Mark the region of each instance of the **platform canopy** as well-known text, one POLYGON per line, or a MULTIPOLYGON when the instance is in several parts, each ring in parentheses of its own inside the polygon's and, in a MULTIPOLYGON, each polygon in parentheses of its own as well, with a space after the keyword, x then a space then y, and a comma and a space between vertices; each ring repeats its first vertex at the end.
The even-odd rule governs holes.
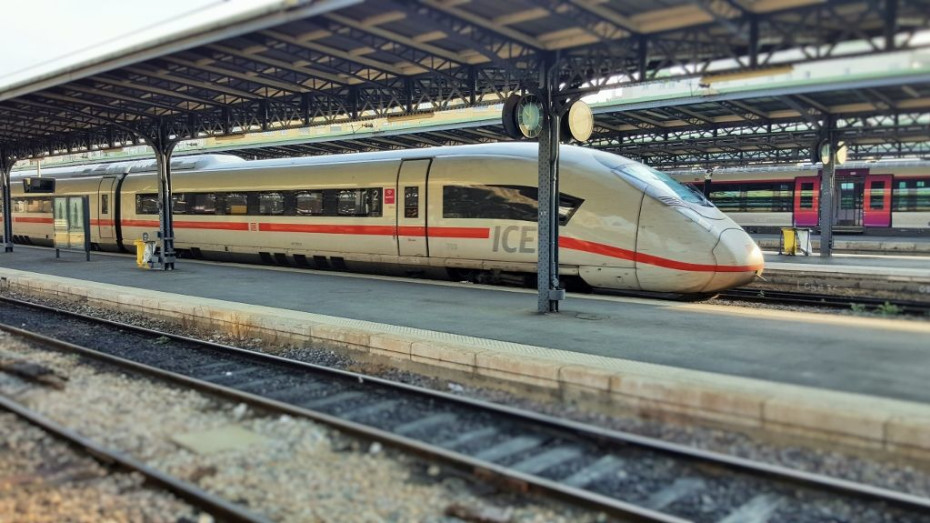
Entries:
MULTIPOLYGON (((930 0, 563 0, 319 0, 281 2, 262 12, 193 31, 8 86, 0 94, 0 156, 8 166, 11 160, 156 142, 353 121, 498 103, 511 92, 537 89, 542 69, 553 71, 560 97, 567 98, 623 85, 764 70, 831 58, 890 53, 927 44, 920 32, 930 27, 930 0)), ((634 156, 697 160, 721 150, 730 155, 758 150, 801 151, 767 138, 741 136, 735 146, 720 136, 722 124, 737 118, 743 124, 726 128, 776 129, 789 119, 780 115, 793 111, 811 128, 779 134, 779 141, 794 136, 800 144, 819 131, 815 120, 838 105, 871 104, 877 108, 861 115, 897 117, 903 103, 927 99, 926 83, 889 87, 851 88, 838 98, 825 94, 763 96, 755 99, 634 108, 599 115, 594 144, 634 156)), ((446 134, 464 142, 498 139, 500 132, 493 124, 482 128, 443 131, 443 135, 370 141, 365 147, 403 147, 417 143, 446 143, 446 134)))

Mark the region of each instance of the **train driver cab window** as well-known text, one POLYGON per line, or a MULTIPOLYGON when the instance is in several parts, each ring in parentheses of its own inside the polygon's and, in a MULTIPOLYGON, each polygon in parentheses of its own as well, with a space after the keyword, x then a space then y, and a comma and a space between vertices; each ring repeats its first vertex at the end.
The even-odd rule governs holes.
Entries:
POLYGON ((419 187, 405 187, 404 192, 404 218, 418 218, 419 202, 419 187))
POLYGON ((102 214, 109 214, 109 195, 101 195, 101 199, 100 212, 102 214))
POLYGON ((870 182, 870 191, 869 206, 871 210, 884 210, 884 182, 874 180, 870 182))
POLYGON ((244 215, 248 213, 248 196, 244 193, 227 193, 225 201, 225 214, 232 215, 244 215))
POLYGON ((801 185, 800 204, 800 208, 805 209, 813 209, 813 200, 814 182, 802 182, 801 185))
POLYGON ((284 207, 285 199, 283 194, 279 192, 266 192, 259 195, 259 213, 263 215, 278 215, 284 213, 284 207))
POLYGON ((296 194, 296 209, 298 215, 323 215, 323 195, 322 191, 301 191, 296 194))

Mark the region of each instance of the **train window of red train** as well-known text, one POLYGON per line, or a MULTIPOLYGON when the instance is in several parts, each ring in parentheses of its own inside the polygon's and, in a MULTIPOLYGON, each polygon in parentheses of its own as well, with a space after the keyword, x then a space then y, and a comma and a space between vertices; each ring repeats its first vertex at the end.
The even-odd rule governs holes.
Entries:
POLYGON ((801 192, 799 206, 803 209, 813 209, 813 200, 814 182, 801 182, 801 192))
POLYGON ((884 181, 873 181, 870 182, 870 187, 869 208, 872 210, 884 210, 884 181))
POLYGON ((101 195, 101 199, 100 212, 102 214, 109 214, 109 195, 103 194, 105 195, 101 195))

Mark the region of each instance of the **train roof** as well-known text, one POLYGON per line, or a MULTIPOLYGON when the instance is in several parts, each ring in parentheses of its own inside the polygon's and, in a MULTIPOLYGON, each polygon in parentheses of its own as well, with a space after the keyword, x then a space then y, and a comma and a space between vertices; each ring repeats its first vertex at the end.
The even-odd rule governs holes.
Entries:
MULTIPOLYGON (((87 176, 113 175, 146 172, 155 172, 157 168, 156 159, 145 159, 104 163, 63 166, 46 168, 41 171, 42 176, 61 178, 87 176)), ((215 169, 221 166, 237 164, 245 164, 246 160, 233 155, 213 154, 202 155, 179 156, 171 160, 171 171, 207 170, 215 169)), ((27 169, 11 173, 15 177, 36 176, 37 169, 27 169)))
MULTIPOLYGON (((737 166, 713 169, 713 174, 724 173, 742 174, 749 173, 771 173, 790 171, 810 171, 815 172, 823 169, 823 164, 819 163, 813 164, 807 163, 805 164, 786 164, 747 166, 737 166)), ((847 162, 837 166, 838 169, 848 170, 863 169, 886 168, 891 166, 896 167, 930 167, 930 161, 918 159, 889 159, 878 161, 863 161, 847 162)), ((690 169, 681 169, 664 171, 671 175, 690 175, 703 174, 707 172, 707 168, 694 168, 690 169)))
MULTIPOLYGON (((228 165, 229 168, 270 168, 294 166, 328 165, 350 161, 359 162, 464 156, 504 156, 524 158, 536 160, 539 147, 536 142, 499 142, 493 143, 397 150, 290 158, 254 160, 243 164, 228 165)), ((560 154, 563 157, 575 158, 586 153, 591 154, 595 149, 567 145, 561 147, 560 154)))
MULTIPOLYGON (((297 166, 329 165, 347 162, 365 162, 460 156, 485 156, 525 158, 536 161, 539 147, 536 142, 500 142, 493 143, 358 153, 247 161, 236 156, 217 154, 184 156, 172 159, 172 172, 251 169, 258 168, 264 169, 297 166)), ((155 172, 157 167, 154 158, 129 161, 48 168, 41 171, 43 176, 61 178, 155 172)), ((564 160, 575 160, 582 161, 594 155, 608 155, 618 160, 617 164, 633 162, 627 158, 595 149, 569 145, 563 145, 560 149, 560 157, 564 160)), ((31 169, 14 172, 15 177, 34 176, 37 172, 31 169)))

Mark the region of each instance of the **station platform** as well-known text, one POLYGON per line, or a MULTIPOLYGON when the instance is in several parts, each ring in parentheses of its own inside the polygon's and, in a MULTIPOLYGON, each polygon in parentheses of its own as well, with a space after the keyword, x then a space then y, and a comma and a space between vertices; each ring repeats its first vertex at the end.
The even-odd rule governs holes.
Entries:
POLYGON ((89 305, 136 311, 246 338, 263 338, 275 343, 315 343, 383 361, 402 369, 429 371, 450 379, 482 379, 491 384, 528 387, 564 397, 593 399, 601 404, 651 415, 670 414, 766 432, 806 436, 924 458, 930 458, 930 322, 772 310, 599 295, 569 295, 558 314, 538 315, 535 290, 493 287, 470 284, 180 260, 175 271, 140 270, 133 257, 93 253, 87 262, 82 253, 63 253, 59 260, 52 249, 17 246, 15 252, 0 254, 0 286, 2 290, 86 301, 89 305))
POLYGON ((830 257, 821 257, 817 251, 808 256, 780 254, 776 251, 764 250, 765 268, 762 278, 748 287, 753 289, 860 296, 930 303, 930 254, 851 254, 846 251, 834 251, 830 257))
MULTIPOLYGON (((834 253, 888 255, 893 254, 930 256, 930 234, 902 236, 862 234, 850 234, 834 233, 833 238, 834 253)), ((762 250, 778 252, 781 238, 779 234, 768 234, 752 233, 751 235, 762 250)), ((811 234, 811 241, 815 254, 820 254, 820 234, 811 234)))

